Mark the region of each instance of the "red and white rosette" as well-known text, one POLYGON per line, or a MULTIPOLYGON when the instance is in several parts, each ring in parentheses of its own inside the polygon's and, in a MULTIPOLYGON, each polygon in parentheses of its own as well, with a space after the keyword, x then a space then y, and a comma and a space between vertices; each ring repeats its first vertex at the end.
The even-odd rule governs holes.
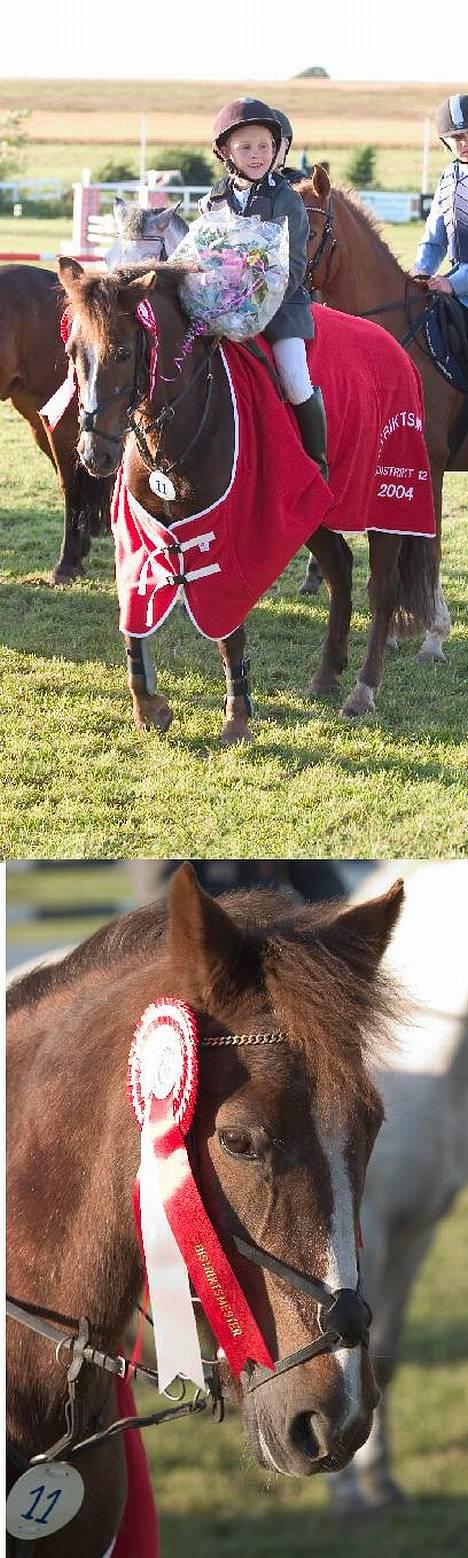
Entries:
POLYGON ((129 1057, 128 1088, 133 1111, 142 1133, 141 1160, 134 1207, 140 1223, 154 1325, 154 1333, 160 1389, 164 1389, 177 1374, 183 1374, 202 1387, 205 1381, 190 1291, 189 1276, 202 1303, 203 1309, 235 1375, 239 1375, 249 1359, 272 1368, 272 1359, 247 1302, 204 1207, 194 1180, 184 1140, 193 1118, 197 1094, 197 1029, 195 1016, 184 1002, 163 998, 146 1009, 138 1025, 129 1057))
POLYGON ((149 367, 149 387, 151 400, 156 384, 158 356, 158 345, 159 339, 157 321, 152 307, 147 298, 143 298, 135 311, 137 319, 151 339, 151 345, 149 367))

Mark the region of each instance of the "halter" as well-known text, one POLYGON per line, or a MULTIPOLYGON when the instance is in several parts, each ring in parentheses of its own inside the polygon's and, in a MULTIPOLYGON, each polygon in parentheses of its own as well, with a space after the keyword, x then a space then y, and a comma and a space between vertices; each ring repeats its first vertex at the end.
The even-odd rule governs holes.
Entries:
MULTIPOLYGON (((123 1419, 80 1440, 80 1429, 75 1398, 75 1383, 84 1362, 89 1363, 120 1377, 148 1378, 157 1385, 157 1371, 141 1365, 135 1365, 121 1355, 113 1356, 94 1348, 89 1342, 89 1324, 86 1317, 68 1322, 63 1317, 7 1297, 6 1311, 8 1316, 55 1343, 57 1361, 63 1364, 63 1350, 71 1350, 71 1362, 67 1372, 69 1394, 65 1407, 67 1430, 64 1436, 47 1451, 34 1457, 28 1464, 14 1445, 9 1446, 11 1459, 16 1468, 55 1459, 69 1459, 130 1427, 156 1425, 164 1421, 204 1410, 207 1404, 198 1390, 192 1402, 142 1418, 123 1419), (57 1328, 61 1321, 72 1326, 74 1334, 59 1332, 57 1328)), ((368 1349, 371 1311, 361 1294, 358 1262, 358 1280, 356 1289, 330 1289, 320 1280, 296 1269, 248 1239, 233 1234, 229 1236, 241 1256, 317 1302, 320 1335, 316 1340, 277 1361, 271 1370, 252 1363, 242 1374, 242 1383, 245 1395, 316 1356, 341 1348, 352 1349, 360 1344, 368 1349)), ((236 1046, 256 1046, 288 1042, 280 1029, 270 1032, 219 1035, 200 1040, 201 1049, 236 1046)), ((223 1399, 219 1376, 220 1363, 217 1357, 203 1360, 206 1370, 205 1387, 212 1401, 214 1416, 220 1421, 223 1415, 223 1399)), ((163 1392, 172 1400, 182 1403, 186 1390, 184 1377, 176 1378, 177 1393, 175 1397, 168 1391, 163 1392)), ((191 1145, 196 1170, 199 1168, 196 1139, 192 1128, 191 1145)))
MULTIPOLYGON (((326 207, 304 206, 308 214, 322 214, 325 218, 325 223, 317 251, 313 259, 308 261, 305 276, 305 282, 314 285, 313 279, 315 271, 325 251, 329 239, 331 239, 330 252, 330 260, 338 241, 334 235, 334 217, 331 192, 326 207)), ((310 229, 310 219, 309 222, 309 235, 312 236, 310 229)))

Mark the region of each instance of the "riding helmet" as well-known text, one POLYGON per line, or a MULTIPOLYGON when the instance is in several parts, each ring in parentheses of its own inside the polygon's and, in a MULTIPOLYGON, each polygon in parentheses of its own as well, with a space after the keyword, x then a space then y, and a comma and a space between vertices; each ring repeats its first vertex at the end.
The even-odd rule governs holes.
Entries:
POLYGON ((275 108, 273 112, 276 119, 280 125, 282 133, 282 137, 288 141, 288 151, 293 143, 293 130, 290 121, 284 112, 275 108))
POLYGON ((441 139, 468 130, 468 94, 462 95, 455 94, 445 99, 439 106, 436 112, 435 120, 437 132, 441 139))
POLYGON ((282 128, 278 117, 272 109, 264 102, 250 97, 245 97, 231 102, 221 109, 216 117, 213 130, 213 152, 223 161, 222 147, 232 132, 243 125, 249 123, 261 124, 267 126, 271 133, 274 141, 276 156, 280 146, 282 135, 282 128))

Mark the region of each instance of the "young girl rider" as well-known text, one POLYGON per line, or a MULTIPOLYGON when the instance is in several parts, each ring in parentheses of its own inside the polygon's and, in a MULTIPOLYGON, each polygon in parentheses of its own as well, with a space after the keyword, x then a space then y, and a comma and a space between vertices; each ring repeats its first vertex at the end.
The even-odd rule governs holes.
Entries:
POLYGON ((453 293, 468 311, 468 94, 452 96, 444 100, 436 112, 436 126, 439 137, 454 155, 455 160, 447 164, 438 181, 422 240, 418 248, 413 271, 414 275, 425 277, 430 291, 453 293), (434 275, 447 254, 453 267, 449 275, 434 275))
POLYGON ((278 221, 287 218, 289 231, 289 283, 282 303, 264 331, 265 339, 271 344, 276 367, 285 396, 293 406, 306 452, 317 464, 327 480, 326 418, 321 389, 311 383, 304 342, 313 338, 314 329, 309 296, 303 284, 307 261, 308 219, 302 199, 274 167, 281 144, 282 128, 272 109, 262 101, 247 97, 230 102, 218 113, 214 126, 213 150, 226 169, 225 174, 200 202, 200 211, 214 214, 226 205, 237 215, 256 216, 265 221, 278 221))

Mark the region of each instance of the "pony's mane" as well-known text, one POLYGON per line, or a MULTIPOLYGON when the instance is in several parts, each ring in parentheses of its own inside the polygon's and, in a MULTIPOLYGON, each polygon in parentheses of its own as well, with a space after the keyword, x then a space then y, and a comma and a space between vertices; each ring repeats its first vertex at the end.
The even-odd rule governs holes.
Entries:
POLYGON ((81 276, 72 288, 69 297, 72 315, 76 309, 105 349, 111 347, 113 324, 119 312, 119 294, 126 285, 151 273, 159 292, 178 303, 183 313, 185 312, 179 298, 179 287, 189 267, 160 261, 141 261, 136 264, 126 266, 103 275, 101 271, 91 270, 81 276))
MULTIPOLYGON (((330 186, 330 196, 339 198, 352 213, 360 226, 367 230, 370 236, 378 246, 388 253, 398 268, 406 277, 407 273, 383 236, 381 224, 372 211, 363 204, 357 191, 346 185, 337 183, 330 186)), ((316 192, 313 188, 312 180, 308 179, 303 181, 302 185, 296 186, 303 199, 308 195, 311 201, 317 198, 316 192)))
MULTIPOLYGON (((358 1095, 373 1111, 379 1103, 365 1064, 380 1057, 391 1042, 390 1025, 398 1014, 394 988, 384 974, 370 974, 367 949, 352 942, 338 957, 326 947, 326 931, 344 906, 340 903, 296 908, 275 892, 253 890, 224 895, 218 900, 242 931, 258 958, 258 982, 275 1017, 274 1028, 284 1026, 290 1045, 306 1059, 313 1039, 313 1073, 322 1111, 328 1117, 341 1115, 358 1095)), ((164 947, 168 918, 167 909, 155 903, 109 923, 57 963, 37 968, 12 985, 7 998, 9 1013, 37 1005, 44 999, 65 992, 103 970, 108 981, 113 971, 127 986, 131 970, 156 958, 164 947)), ((267 1073, 273 1062, 269 1046, 257 1051, 259 1068, 267 1073)), ((237 998, 241 1002, 244 986, 242 970, 236 977, 237 998)), ((275 1064, 281 1065, 281 1045, 275 1051, 275 1064)), ((222 979, 217 987, 222 997, 222 979)))

